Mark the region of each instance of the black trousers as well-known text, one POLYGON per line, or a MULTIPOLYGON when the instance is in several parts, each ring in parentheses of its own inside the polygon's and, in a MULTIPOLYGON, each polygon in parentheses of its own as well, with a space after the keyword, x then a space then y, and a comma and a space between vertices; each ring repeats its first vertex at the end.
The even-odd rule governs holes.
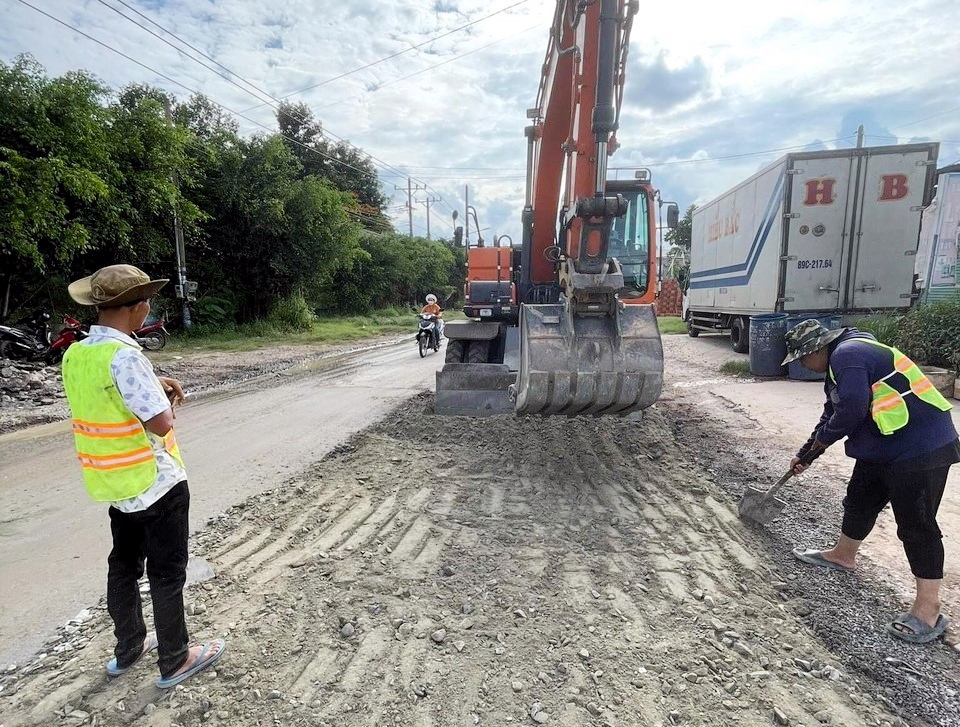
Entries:
POLYGON ((183 665, 188 655, 188 639, 182 594, 185 582, 188 557, 188 515, 190 498, 187 482, 183 481, 175 486, 158 501, 142 512, 125 513, 111 507, 109 511, 113 541, 113 547, 108 559, 107 603, 117 639, 115 654, 119 666, 126 667, 133 663, 141 652, 147 631, 143 616, 138 580, 143 576, 145 561, 152 598, 161 676, 168 677, 183 665))
POLYGON ((842 533, 853 540, 864 540, 873 528, 880 512, 889 502, 898 526, 897 534, 902 543, 914 577, 924 579, 943 579, 944 551, 941 532, 936 521, 936 516, 943 494, 950 466, 917 471, 901 471, 889 466, 867 463, 857 460, 843 503, 844 510, 842 533))

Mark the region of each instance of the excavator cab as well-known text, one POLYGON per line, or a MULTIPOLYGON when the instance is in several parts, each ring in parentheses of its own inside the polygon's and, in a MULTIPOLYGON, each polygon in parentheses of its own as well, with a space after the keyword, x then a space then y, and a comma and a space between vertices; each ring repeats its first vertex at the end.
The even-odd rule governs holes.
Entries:
MULTIPOLYGON (((651 250, 649 237, 650 221, 648 200, 645 191, 639 187, 631 190, 625 189, 621 192, 628 204, 626 215, 613 219, 608 255, 619 262, 623 276, 624 284, 618 295, 625 300, 643 297, 651 283, 651 250)), ((620 186, 616 181, 608 181, 608 187, 613 188, 620 186)))

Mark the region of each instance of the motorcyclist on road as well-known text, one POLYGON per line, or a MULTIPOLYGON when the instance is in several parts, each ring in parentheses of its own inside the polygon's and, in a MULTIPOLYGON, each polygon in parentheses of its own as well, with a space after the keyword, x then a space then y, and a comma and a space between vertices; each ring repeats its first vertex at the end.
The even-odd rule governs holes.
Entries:
POLYGON ((421 314, 431 314, 435 316, 437 321, 437 341, 441 341, 443 337, 444 323, 442 314, 443 310, 437 303, 437 297, 433 294, 428 294, 425 299, 427 304, 421 310, 421 314))

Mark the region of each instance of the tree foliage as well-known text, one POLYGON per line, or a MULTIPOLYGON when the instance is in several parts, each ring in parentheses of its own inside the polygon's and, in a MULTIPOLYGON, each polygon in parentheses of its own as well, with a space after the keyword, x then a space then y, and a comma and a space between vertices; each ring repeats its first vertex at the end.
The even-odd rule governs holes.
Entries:
POLYGON ((666 241, 689 252, 691 247, 692 235, 692 216, 697 208, 696 205, 690 205, 687 209, 675 228, 668 231, 664 237, 666 241))
POLYGON ((690 205, 674 229, 668 231, 664 238, 671 244, 667 254, 667 269, 668 275, 677 281, 681 289, 686 292, 689 285, 690 263, 690 256, 692 240, 692 216, 696 209, 696 205, 690 205))
POLYGON ((199 282, 198 320, 223 323, 241 322, 278 314, 303 320, 302 309, 320 308, 351 312, 384 306, 414 304, 431 290, 444 298, 456 293, 463 279, 462 251, 450 245, 398 236, 381 210, 386 202, 374 166, 366 153, 344 142, 330 141, 305 103, 283 103, 277 113, 278 133, 241 137, 236 120, 202 94, 180 101, 160 89, 134 84, 116 92, 82 71, 51 78, 27 55, 0 64, 0 301, 9 292, 14 310, 47 284, 60 291, 64 282, 120 260, 139 265, 156 277, 176 278, 173 232, 175 216, 183 227, 190 278, 199 282))

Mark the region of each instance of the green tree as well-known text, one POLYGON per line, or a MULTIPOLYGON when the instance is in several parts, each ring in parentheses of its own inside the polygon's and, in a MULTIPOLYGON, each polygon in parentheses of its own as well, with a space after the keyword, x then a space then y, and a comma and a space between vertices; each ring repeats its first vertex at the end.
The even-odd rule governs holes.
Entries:
POLYGON ((345 142, 330 143, 324 136, 321 123, 315 119, 309 107, 304 103, 281 102, 276 113, 279 130, 291 152, 298 158, 302 166, 301 176, 315 176, 329 181, 338 189, 352 193, 356 200, 356 211, 362 213, 364 225, 373 230, 384 231, 391 229, 388 221, 381 211, 386 203, 375 167, 369 157, 361 150, 345 142))
POLYGON ((692 215, 697 208, 696 205, 690 205, 687 209, 675 228, 667 232, 664 239, 673 245, 689 251, 691 247, 692 233, 692 215))
POLYGON ((225 151, 221 168, 211 183, 215 188, 211 197, 217 200, 217 207, 207 228, 210 258, 206 269, 214 268, 222 286, 234 291, 238 297, 241 321, 265 317, 276 301, 298 293, 317 296, 322 285, 339 267, 350 266, 358 250, 358 226, 350 221, 346 213, 351 198, 315 177, 299 178, 300 164, 278 135, 241 141, 236 147, 225 151))
POLYGON ((356 257, 349 267, 340 267, 332 277, 320 304, 326 309, 337 312, 365 312, 371 309, 393 306, 420 308, 427 293, 434 293, 443 298, 449 297, 462 284, 463 274, 449 245, 419 237, 412 238, 397 234, 380 234, 365 232, 359 239, 363 254, 356 257))
POLYGON ((692 241, 692 215, 696 209, 696 205, 690 205, 683 216, 678 222, 677 226, 666 234, 665 239, 672 244, 667 253, 667 274, 677 280, 682 291, 686 292, 689 286, 690 262, 690 253, 692 241))
POLYGON ((108 90, 93 78, 83 73, 71 73, 54 80, 47 79, 43 70, 30 56, 19 56, 11 66, 0 62, 0 155, 0 267, 10 275, 35 275, 67 268, 76 255, 95 244, 95 230, 111 190, 108 181, 114 169, 107 132, 108 113, 101 103, 108 90))

